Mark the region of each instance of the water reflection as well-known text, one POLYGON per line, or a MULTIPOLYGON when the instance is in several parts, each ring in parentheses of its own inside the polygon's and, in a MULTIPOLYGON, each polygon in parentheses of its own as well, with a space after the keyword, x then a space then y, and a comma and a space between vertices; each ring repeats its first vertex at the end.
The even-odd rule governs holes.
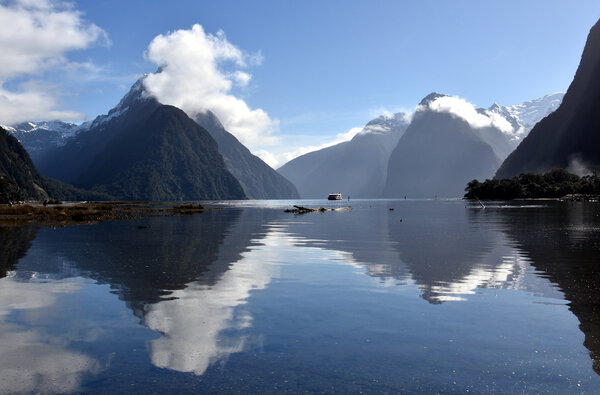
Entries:
POLYGON ((11 274, 0 281, 0 372, 1 393, 67 393, 77 390, 85 374, 100 371, 100 362, 80 352, 70 350, 69 346, 75 339, 51 332, 44 324, 49 309, 54 307, 62 297, 75 294, 80 288, 77 284, 52 281, 33 281, 23 282, 11 274))
POLYGON ((387 283, 399 285, 416 284, 422 292, 421 297, 433 304, 454 301, 464 301, 466 296, 476 293, 478 289, 520 289, 551 297, 561 297, 549 281, 540 281, 530 272, 528 260, 483 212, 465 207, 464 202, 433 202, 429 201, 415 202, 390 201, 386 202, 375 202, 356 207, 353 211, 299 218, 289 224, 289 231, 298 237, 297 245, 345 251, 353 255, 350 260, 363 267, 366 275, 378 278, 387 283))
MULTIPOLYGON (((121 338, 123 317, 113 318, 116 308, 101 310, 111 300, 103 294, 106 290, 138 327, 149 333, 139 337, 148 361, 156 367, 151 374, 184 372, 200 380, 230 380, 223 370, 214 372, 228 360, 239 362, 236 373, 263 360, 265 369, 276 369, 288 356, 293 362, 284 371, 325 369, 332 364, 340 371, 351 368, 360 378, 365 370, 395 377, 392 361, 406 361, 425 383, 463 355, 502 369, 503 357, 482 357, 474 337, 491 346, 499 341, 481 332, 493 325, 494 319, 472 311, 491 301, 475 295, 486 288, 521 290, 548 297, 564 297, 552 283, 558 284, 585 332, 585 343, 595 360, 600 354, 596 263, 598 256, 600 222, 592 206, 572 205, 510 209, 501 207, 477 210, 465 207, 463 202, 369 202, 356 205, 353 211, 294 216, 277 209, 248 208, 211 211, 192 217, 159 218, 56 229, 17 228, 0 232, 1 245, 10 247, 10 253, 2 254, 2 268, 7 276, 0 281, 0 380, 10 383, 15 392, 75 392, 88 373, 110 377, 114 340, 107 333, 111 331, 121 338), (461 327, 453 336, 464 341, 458 352, 439 331, 445 321, 450 329, 463 318, 470 326, 461 327), (84 309, 92 305, 98 309, 86 324, 77 321, 84 309), (431 363, 431 350, 445 350, 447 361, 431 363), (309 361, 312 355, 323 355, 323 361, 309 361), (27 372, 15 378, 19 368, 27 372), (481 318, 480 326, 471 324, 481 318), (90 304, 79 302, 86 297, 90 304)), ((129 364, 132 345, 126 344, 120 369, 129 364)), ((527 339, 512 339, 511 348, 526 348, 527 339)), ((515 351, 517 361, 530 360, 515 351)), ((347 383, 347 376, 340 375, 339 383, 347 383)), ((521 313, 531 308, 520 304, 521 313)))
POLYGON ((593 366, 595 371, 600 374, 600 224, 600 208, 598 204, 582 203, 552 203, 545 208, 527 209, 499 209, 494 212, 505 233, 530 260, 532 265, 552 282, 558 285, 569 303, 569 308, 580 321, 580 328, 585 336, 584 346, 589 350, 594 362, 593 366))
POLYGON ((156 366, 183 372, 190 372, 200 375, 213 363, 225 360, 230 354, 242 351, 247 340, 244 335, 234 331, 251 326, 252 316, 240 308, 248 301, 251 291, 264 289, 274 276, 275 266, 268 264, 276 258, 272 255, 278 253, 277 246, 247 250, 248 246, 261 240, 270 241, 268 222, 278 213, 253 210, 245 210, 237 223, 231 227, 224 238, 216 258, 211 266, 229 268, 219 278, 207 285, 202 276, 196 281, 186 284, 185 288, 171 293, 169 299, 145 306, 143 323, 152 329, 161 332, 161 337, 151 342, 152 361, 156 366), (228 336, 224 335, 224 331, 229 331, 228 336))
POLYGON ((0 245, 2 248, 2 252, 0 255, 0 278, 5 277, 8 271, 13 270, 20 259, 25 256, 31 245, 31 241, 35 238, 37 231, 37 227, 33 225, 24 225, 26 226, 12 227, 0 227, 0 245))

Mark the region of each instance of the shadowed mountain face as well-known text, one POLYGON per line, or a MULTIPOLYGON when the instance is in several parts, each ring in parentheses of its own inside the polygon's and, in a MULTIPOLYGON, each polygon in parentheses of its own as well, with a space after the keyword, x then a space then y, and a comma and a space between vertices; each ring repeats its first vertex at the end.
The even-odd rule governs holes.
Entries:
POLYGON ((577 72, 558 109, 538 123, 512 154, 506 159, 496 174, 496 178, 510 178, 523 173, 543 173, 553 168, 563 168, 581 172, 592 171, 600 169, 600 103, 600 20, 590 31, 577 72))
POLYGON ((298 192, 292 183, 274 170, 258 157, 254 155, 234 136, 226 130, 212 112, 208 111, 195 116, 195 121, 209 132, 218 144, 218 149, 224 160, 228 170, 235 176, 242 186, 247 196, 252 199, 294 199, 299 198, 298 192))
POLYGON ((115 108, 110 111, 108 115, 99 117, 90 124, 88 130, 81 131, 63 147, 57 149, 40 162, 40 170, 46 174, 78 186, 108 193, 119 199, 163 201, 219 199, 242 199, 246 197, 240 184, 226 168, 222 156, 218 153, 217 144, 207 131, 192 120, 182 111, 174 107, 161 105, 156 100, 140 95, 141 79, 115 108))
POLYGON ((44 188, 45 181, 35 168, 28 154, 15 137, 11 136, 6 130, 0 128, 0 202, 5 202, 13 200, 24 200, 28 199, 41 200, 46 199, 50 196, 44 188))
POLYGON ((79 126, 74 124, 60 121, 43 121, 39 122, 24 122, 4 128, 19 140, 19 141, 28 152, 33 162, 37 165, 38 160, 44 156, 49 151, 65 144, 68 138, 73 136, 79 131, 79 126))
POLYGON ((351 141, 345 142, 300 156, 282 166, 277 170, 295 184, 302 198, 322 198, 331 192, 338 192, 357 198, 379 198, 386 179, 387 163, 391 151, 408 126, 407 117, 405 113, 398 113, 391 117, 379 117, 369 122, 351 141))
POLYGON ((15 137, 0 128, 0 203, 23 200, 44 200, 51 198, 65 200, 105 200, 108 196, 103 194, 85 191, 43 176, 38 173, 27 152, 15 137))
POLYGON ((415 114, 411 123, 393 151, 389 159, 386 184, 383 195, 387 197, 395 198, 406 196, 413 198, 460 197, 464 194, 464 187, 471 179, 485 179, 492 176, 500 164, 500 160, 492 148, 481 136, 481 131, 470 126, 468 122, 449 113, 437 112, 430 109, 427 104, 442 95, 432 94, 423 100, 415 114))

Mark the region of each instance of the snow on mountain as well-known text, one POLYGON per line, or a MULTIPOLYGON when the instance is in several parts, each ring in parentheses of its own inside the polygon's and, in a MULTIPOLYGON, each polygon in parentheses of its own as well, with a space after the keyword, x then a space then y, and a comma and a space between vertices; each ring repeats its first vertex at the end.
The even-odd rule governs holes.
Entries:
POLYGON ((100 115, 93 120, 84 122, 77 128, 76 133, 100 126, 100 125, 105 123, 126 113, 129 109, 130 105, 140 100, 151 99, 145 90, 143 85, 143 81, 146 76, 144 75, 136 81, 130 90, 119 102, 119 103, 106 114, 100 115))
POLYGON ((536 99, 519 104, 510 106, 501 106, 497 104, 492 105, 489 109, 482 111, 490 116, 494 114, 500 115, 510 123, 512 127, 512 131, 504 131, 509 137, 511 141, 519 142, 528 135, 532 128, 542 119, 557 109, 561 103, 564 95, 563 91, 558 93, 548 94, 541 98, 536 99))
POLYGON ((24 122, 10 126, 0 125, 3 128, 13 134, 18 132, 23 133, 33 133, 41 131, 54 131, 60 133, 61 136, 68 137, 72 135, 74 130, 78 127, 78 125, 70 123, 59 121, 39 121, 35 122, 30 121, 24 122))
POLYGON ((78 126, 76 124, 59 121, 44 121, 34 122, 28 121, 30 122, 25 122, 14 125, 9 129, 15 132, 30 133, 40 132, 47 131, 53 131, 58 133, 61 137, 66 138, 73 136, 78 126))
POLYGON ((382 115, 368 122, 362 130, 357 134, 360 135, 374 134, 379 135, 388 134, 393 131, 397 130, 410 122, 410 116, 403 112, 399 112, 389 116, 382 115))

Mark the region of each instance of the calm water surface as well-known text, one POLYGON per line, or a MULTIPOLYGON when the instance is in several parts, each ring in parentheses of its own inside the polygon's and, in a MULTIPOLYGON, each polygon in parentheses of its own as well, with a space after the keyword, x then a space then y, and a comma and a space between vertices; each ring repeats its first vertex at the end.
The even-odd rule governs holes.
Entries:
MULTIPOLYGON (((282 212, 293 202, 257 201, 227 204, 199 215, 157 218, 58 228, 0 228, 0 392, 7 393, 224 393, 279 392, 396 393, 401 392, 600 393, 600 208, 599 204, 547 202, 516 204, 492 203, 484 210, 459 201, 352 201, 353 210, 297 215, 282 212)), ((313 207, 327 203, 302 202, 313 207)))

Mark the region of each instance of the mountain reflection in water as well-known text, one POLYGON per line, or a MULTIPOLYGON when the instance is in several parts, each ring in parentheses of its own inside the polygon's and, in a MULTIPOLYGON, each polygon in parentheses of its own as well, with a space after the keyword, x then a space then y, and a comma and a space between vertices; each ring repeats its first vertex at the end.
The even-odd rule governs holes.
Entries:
POLYGON ((497 210, 498 220, 508 238, 514 241, 516 246, 529 260, 536 269, 552 282, 556 284, 564 294, 564 298, 569 301, 569 308, 580 322, 580 328, 585 336, 584 345, 590 352, 595 372, 600 373, 600 205, 591 203, 553 203, 544 208, 536 208, 508 210, 497 210))
MULTIPOLYGON (((128 374, 114 373, 135 366, 126 350, 148 347, 148 358, 166 389, 180 381, 168 371, 203 376, 202 389, 215 391, 230 387, 225 373, 248 380, 235 389, 268 388, 265 370, 279 368, 325 379, 328 370, 344 366, 350 375, 367 375, 370 368, 342 357, 348 352, 367 352, 356 342, 381 330, 382 353, 366 354, 374 370, 383 365, 387 351, 400 363, 406 358, 420 374, 404 377, 381 369, 381 382, 353 388, 343 374, 335 383, 340 388, 391 390, 402 388, 416 390, 442 390, 443 376, 427 376, 443 368, 444 354, 439 363, 420 366, 418 360, 430 361, 422 349, 410 347, 439 344, 435 334, 408 332, 419 315, 455 312, 457 323, 485 289, 508 290, 556 300, 557 306, 566 303, 578 320, 597 373, 600 364, 599 277, 596 267, 600 253, 600 219, 596 204, 548 202, 539 207, 491 205, 483 211, 458 201, 356 201, 352 211, 293 215, 276 208, 250 207, 209 210, 200 215, 102 223, 98 225, 54 229, 31 226, 0 229, 2 247, 0 281, 0 377, 12 392, 36 392, 107 391, 126 384, 128 374), (411 307, 403 310, 402 325, 381 321, 391 307, 375 296, 383 290, 398 289, 388 296, 411 307), (128 307, 131 320, 120 316, 104 287, 128 307), (271 366, 265 358, 281 352, 286 363, 271 366), (340 348, 340 354, 328 354, 330 336, 340 348), (54 363, 27 363, 42 354, 54 363), (360 330, 345 332, 343 325, 360 323, 360 330), (242 366, 257 370, 251 380, 242 366), (397 349, 412 349, 411 353, 392 354, 397 349), (311 346, 297 349, 305 337, 311 346), (402 342, 417 335, 411 346, 402 342), (417 295, 428 302, 413 303, 417 295), (379 279, 369 285, 360 279, 379 279), (68 324, 68 337, 60 334, 68 324), (333 316, 343 321, 334 325, 333 316)), ((495 390, 523 389, 497 378, 495 390)), ((465 322, 465 336, 475 339, 481 334, 468 335, 476 323, 465 322)))

